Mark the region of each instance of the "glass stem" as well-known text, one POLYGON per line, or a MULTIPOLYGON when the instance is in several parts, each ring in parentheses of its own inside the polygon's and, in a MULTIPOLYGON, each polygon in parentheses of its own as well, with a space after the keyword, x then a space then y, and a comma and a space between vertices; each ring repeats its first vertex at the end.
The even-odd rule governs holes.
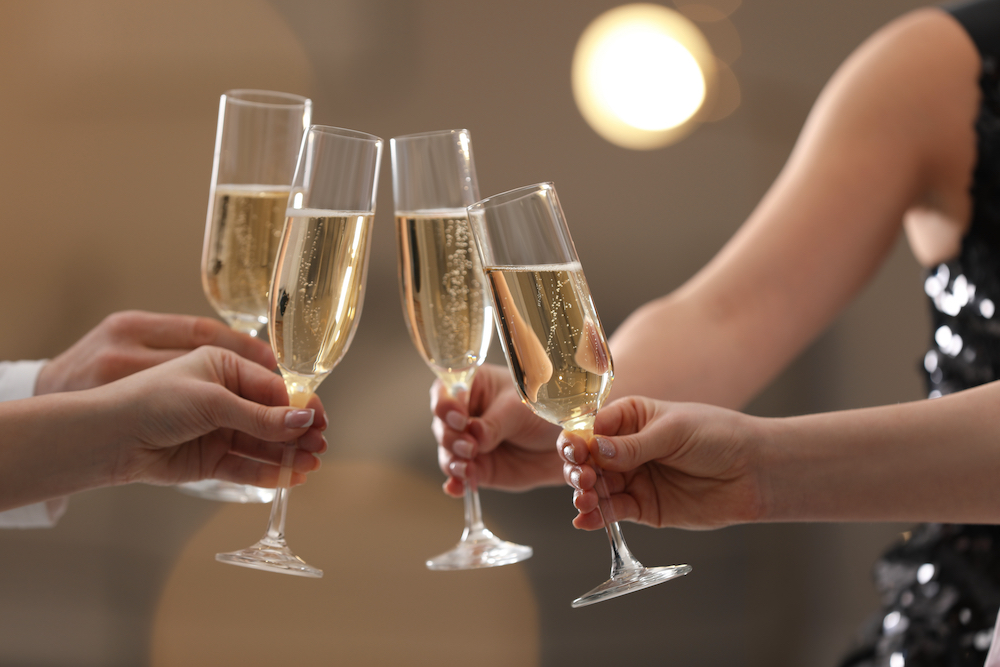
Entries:
POLYGON ((610 502, 610 497, 604 477, 601 470, 595 466, 599 499, 598 508, 605 525, 612 552, 611 579, 617 579, 645 568, 630 552, 623 536, 610 502))
MULTIPOLYGON (((465 527, 461 541, 474 540, 487 536, 489 532, 485 527, 482 519, 481 504, 477 486, 474 479, 468 478, 464 481, 464 499, 465 527)), ((462 401, 467 409, 469 402, 469 387, 462 383, 456 383, 448 387, 449 395, 462 401)))
POLYGON ((281 467, 279 474, 278 487, 273 501, 264 539, 275 544, 285 545, 284 537, 287 508, 287 502, 290 491, 291 482, 292 466, 297 447, 295 442, 285 444, 283 452, 281 467))
POLYGON ((483 534, 486 530, 482 519, 480 499, 477 488, 472 480, 465 480, 464 487, 465 529, 461 540, 475 539, 483 534))

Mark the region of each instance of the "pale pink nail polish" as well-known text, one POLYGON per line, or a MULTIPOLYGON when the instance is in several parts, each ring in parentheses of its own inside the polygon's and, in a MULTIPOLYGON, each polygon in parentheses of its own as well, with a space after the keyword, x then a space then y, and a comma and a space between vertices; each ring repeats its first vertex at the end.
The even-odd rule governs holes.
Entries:
POLYGON ((315 411, 311 409, 303 409, 299 410, 289 410, 285 416, 285 426, 289 428, 304 428, 312 425, 315 415, 315 411))
POLYGON ((455 461, 449 465, 449 471, 452 476, 464 480, 466 477, 467 464, 465 462, 455 461))
POLYGON ((616 454, 616 449, 610 441, 601 437, 596 438, 599 453, 606 458, 613 458, 616 454))
POLYGON ((464 430, 467 424, 467 417, 461 413, 456 411, 451 411, 446 414, 445 421, 453 430, 460 431, 464 430))
POLYGON ((457 456, 468 459, 473 457, 473 446, 471 442, 460 439, 454 442, 452 446, 452 450, 457 456))

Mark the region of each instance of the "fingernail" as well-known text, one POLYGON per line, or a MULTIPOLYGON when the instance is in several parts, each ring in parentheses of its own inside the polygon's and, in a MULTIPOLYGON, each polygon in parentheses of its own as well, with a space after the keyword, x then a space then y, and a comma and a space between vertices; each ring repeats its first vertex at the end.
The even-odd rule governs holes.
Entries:
POLYGON ((570 462, 575 464, 579 462, 576 461, 574 447, 570 444, 566 444, 562 450, 564 457, 570 462))
POLYGON ((466 474, 467 465, 465 462, 455 461, 449 465, 449 471, 451 475, 459 479, 465 480, 466 474))
POLYGON ((570 484, 578 489, 580 488, 580 480, 582 472, 579 468, 574 468, 570 474, 570 484))
POLYGON ((461 413, 456 411, 452 411, 446 414, 445 420, 449 427, 457 431, 461 431, 464 430, 467 424, 467 417, 461 413))
POLYGON ((599 453, 606 458, 613 458, 616 454, 616 449, 610 441, 601 437, 596 437, 599 453))
POLYGON ((452 449, 455 454, 466 459, 472 458, 473 452, 473 446, 471 442, 460 439, 453 443, 452 449))
POLYGON ((581 509, 577 505, 579 498, 583 495, 583 491, 579 489, 575 489, 573 495, 573 504, 577 509, 581 509))
POLYGON ((285 418, 285 425, 289 428, 302 428, 311 426, 314 420, 315 412, 313 409, 298 409, 287 411, 285 418))

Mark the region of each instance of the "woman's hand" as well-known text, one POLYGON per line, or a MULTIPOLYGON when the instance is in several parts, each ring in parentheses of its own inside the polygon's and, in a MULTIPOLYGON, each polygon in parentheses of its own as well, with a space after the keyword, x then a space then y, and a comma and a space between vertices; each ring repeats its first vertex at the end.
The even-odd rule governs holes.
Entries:
POLYGON ((627 397, 608 404, 598 414, 595 426, 596 436, 587 443, 579 434, 563 432, 559 439, 559 450, 564 462, 564 479, 577 490, 573 501, 580 514, 572 522, 580 529, 595 530, 605 526, 598 509, 599 494, 605 495, 594 467, 600 466, 615 519, 661 527, 668 526, 703 529, 758 520, 765 512, 758 455, 759 446, 764 436, 763 421, 729 410, 698 404, 662 402, 640 397, 627 397))
POLYGON ((445 493, 457 497, 463 494, 465 479, 473 478, 478 485, 513 491, 519 491, 545 485, 558 485, 561 479, 560 462, 555 444, 559 429, 540 418, 521 402, 506 367, 486 364, 476 372, 466 405, 465 396, 451 397, 439 380, 431 388, 432 429, 439 443, 438 451, 439 465, 448 478, 444 485, 445 493))
POLYGON ((285 443, 297 444, 293 465, 292 485, 304 482, 305 474, 320 467, 317 455, 327 448, 322 433, 328 423, 319 398, 313 397, 307 410, 290 408, 282 377, 230 351, 212 347, 201 347, 195 351, 108 385, 100 390, 120 426, 111 483, 144 482, 159 484, 175 484, 212 477, 237 483, 268 487, 276 486, 285 443))
POLYGON ((178 357, 203 345, 211 345, 231 350, 270 369, 276 368, 274 357, 268 345, 247 335, 235 332, 222 322, 210 318, 136 311, 125 311, 110 315, 67 350, 47 363, 39 373, 35 389, 35 395, 97 387, 178 357))

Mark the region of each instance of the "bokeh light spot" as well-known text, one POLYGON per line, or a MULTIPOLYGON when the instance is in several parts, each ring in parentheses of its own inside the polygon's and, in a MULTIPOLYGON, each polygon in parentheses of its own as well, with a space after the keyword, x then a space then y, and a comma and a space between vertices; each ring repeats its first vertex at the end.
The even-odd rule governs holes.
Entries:
POLYGON ((714 81, 716 60, 706 39, 695 24, 675 10, 653 4, 631 4, 612 9, 596 18, 581 36, 574 55, 572 79, 574 95, 582 115, 597 133, 618 146, 635 149, 652 149, 672 143, 688 132, 714 81))

